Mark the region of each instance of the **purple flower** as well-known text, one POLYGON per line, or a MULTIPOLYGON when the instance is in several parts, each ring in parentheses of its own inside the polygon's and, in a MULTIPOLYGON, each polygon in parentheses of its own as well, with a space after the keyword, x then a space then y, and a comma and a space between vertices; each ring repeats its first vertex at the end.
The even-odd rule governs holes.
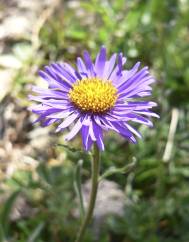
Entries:
POLYGON ((62 131, 71 126, 69 133, 65 136, 65 140, 71 140, 80 132, 83 144, 85 150, 89 150, 94 142, 96 142, 100 150, 104 150, 103 135, 104 131, 112 130, 115 131, 125 138, 134 143, 136 143, 135 135, 141 138, 141 134, 130 125, 130 121, 147 125, 152 127, 152 122, 147 118, 151 116, 160 117, 149 109, 157 105, 154 102, 141 100, 141 98, 151 95, 151 89, 150 84, 154 82, 154 78, 148 73, 148 66, 139 70, 140 63, 138 62, 129 70, 124 70, 123 67, 127 59, 121 53, 112 55, 110 59, 106 59, 106 48, 102 47, 96 58, 95 63, 93 63, 89 54, 86 50, 84 53, 84 62, 81 58, 77 58, 76 69, 66 63, 55 63, 45 67, 44 71, 40 71, 39 74, 48 84, 48 89, 44 89, 34 86, 33 91, 38 95, 29 95, 30 99, 40 103, 30 109, 39 116, 36 122, 43 121, 43 125, 47 126, 58 121, 57 131, 62 131))

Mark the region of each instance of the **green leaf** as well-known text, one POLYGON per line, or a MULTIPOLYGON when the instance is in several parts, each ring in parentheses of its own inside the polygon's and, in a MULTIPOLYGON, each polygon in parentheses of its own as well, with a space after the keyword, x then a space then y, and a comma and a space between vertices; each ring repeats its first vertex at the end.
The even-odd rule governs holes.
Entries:
POLYGON ((0 241, 3 242, 4 242, 5 238, 5 236, 2 225, 0 222, 0 241))
POLYGON ((59 146, 64 148, 71 152, 76 153, 77 152, 83 154, 88 154, 90 157, 92 155, 91 152, 85 152, 85 151, 81 149, 77 149, 73 147, 68 146, 63 144, 58 144, 55 146, 59 146))
POLYGON ((37 226, 33 231, 27 240, 27 242, 35 242, 39 236, 45 225, 45 224, 46 223, 42 222, 38 225, 37 226))
POLYGON ((3 233, 4 231, 5 236, 7 236, 9 228, 9 219, 14 203, 16 200, 20 192, 20 190, 15 191, 10 197, 9 197, 4 205, 4 207, 2 211, 0 216, 0 220, 2 228, 3 233))
MULTIPOLYGON (((51 174, 46 165, 47 164, 41 163, 37 168, 37 172, 39 175, 41 179, 42 177, 42 181, 43 181, 47 184, 42 184, 44 185, 51 186, 52 184, 52 179, 51 174)), ((45 188, 44 186, 43 188, 45 188)))
POLYGON ((78 152, 82 153, 84 152, 80 149, 78 149, 71 147, 68 146, 63 144, 59 144, 55 145, 58 146, 66 148, 68 151, 76 153, 74 152, 78 152))
POLYGON ((114 174, 123 174, 130 173, 136 166, 136 161, 135 159, 132 163, 128 164, 121 168, 117 168, 113 166, 111 167, 100 176, 99 181, 99 182, 105 178, 114 174))

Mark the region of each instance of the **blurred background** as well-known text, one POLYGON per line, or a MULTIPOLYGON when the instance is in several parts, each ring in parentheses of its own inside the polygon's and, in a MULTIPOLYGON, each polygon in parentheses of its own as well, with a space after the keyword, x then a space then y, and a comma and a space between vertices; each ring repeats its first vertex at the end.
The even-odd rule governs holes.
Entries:
MULTIPOLYGON (((135 160, 137 166, 128 174, 114 174, 110 176, 101 184, 93 222, 86 235, 84 242, 98 241, 107 242, 189 242, 189 98, 189 0, 115 0, 62 1, 58 0, 0 0, 0 242, 70 242, 74 240, 80 222, 77 201, 73 181, 77 160, 83 160, 83 192, 86 199, 89 191, 90 164, 88 155, 81 152, 73 152, 56 144, 66 145, 61 135, 54 133, 55 127, 42 127, 31 123, 37 117, 26 110, 30 104, 27 97, 33 83, 43 87, 43 81, 37 76, 37 71, 50 62, 62 60, 74 63, 76 57, 81 55, 84 49, 88 49, 94 57, 102 44, 106 45, 109 54, 121 51, 128 57, 127 68, 131 67, 137 60, 149 66, 152 73, 156 78, 152 100, 158 103, 158 107, 154 111, 158 113, 161 118, 154 121, 154 128, 150 129, 141 125, 137 126, 145 139, 139 141, 137 145, 131 144, 114 134, 107 135, 105 141, 106 150, 102 155, 101 171, 113 167, 119 168, 135 160)), ((75 148, 80 147, 80 138, 73 141, 70 145, 75 148)))

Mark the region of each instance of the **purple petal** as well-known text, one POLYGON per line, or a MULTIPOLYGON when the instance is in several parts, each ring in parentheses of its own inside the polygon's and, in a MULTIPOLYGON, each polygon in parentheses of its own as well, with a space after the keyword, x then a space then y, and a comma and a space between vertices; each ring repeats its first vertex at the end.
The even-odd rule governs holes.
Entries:
POLYGON ((85 150, 88 151, 90 149, 93 142, 90 136, 89 132, 89 128, 90 122, 89 118, 86 118, 83 123, 83 125, 81 131, 83 145, 85 150))
POLYGON ((87 68, 88 76, 91 77, 95 77, 96 75, 94 70, 94 66, 92 62, 91 58, 88 52, 86 51, 84 51, 84 54, 83 54, 85 62, 87 68))
POLYGON ((40 77, 41 76, 45 81, 47 81, 49 85, 49 88, 60 88, 61 90, 66 92, 67 90, 68 92, 68 87, 63 84, 62 81, 60 84, 56 79, 56 77, 53 77, 49 75, 49 74, 45 72, 40 70, 38 73, 40 77))
POLYGON ((148 70, 147 72, 147 68, 143 68, 143 69, 138 72, 138 73, 121 85, 120 85, 118 89, 119 99, 122 99, 126 97, 131 97, 135 95, 141 94, 141 92, 146 91, 152 90, 150 89, 152 88, 148 85, 154 82, 155 80, 150 76, 148 70))
POLYGON ((136 98, 141 97, 151 96, 151 92, 149 91, 142 91, 138 93, 136 94, 138 95, 133 95, 132 98, 136 98))
POLYGON ((94 140, 93 142, 90 136, 89 136, 87 141, 86 144, 85 150, 88 151, 90 150, 92 145, 94 142, 94 140))
MULTIPOLYGON (((28 110, 32 111, 33 112, 37 112, 35 113, 39 112, 43 112, 48 110, 49 108, 49 106, 42 104, 36 104, 38 105, 34 105, 28 108, 28 110)), ((60 110, 59 108, 58 110, 60 110)))
POLYGON ((60 120, 58 119, 47 119, 43 121, 42 126, 48 126, 60 120))
POLYGON ((144 115, 148 116, 157 117, 155 118, 160 118, 160 116, 153 112, 151 112, 147 110, 148 111, 134 111, 135 113, 144 115))
POLYGON ((119 91, 120 92, 124 90, 130 91, 129 90, 133 89, 133 87, 138 86, 142 81, 143 83, 143 78, 147 76, 148 76, 149 72, 147 71, 147 67, 146 67, 142 69, 138 72, 138 73, 132 76, 133 77, 124 82, 122 83, 124 84, 120 85, 118 89, 119 91))
POLYGON ((98 126, 94 121, 93 124, 93 129, 96 140, 96 142, 100 150, 102 151, 104 150, 103 135, 102 128, 98 126))
POLYGON ((73 113, 73 109, 72 111, 65 110, 63 111, 59 111, 55 113, 47 115, 48 118, 62 119, 66 118, 73 113))
POLYGON ((67 142, 68 141, 75 137, 80 130, 82 126, 82 120, 80 117, 77 122, 75 124, 71 130, 64 138, 67 142))
POLYGON ((158 105, 154 102, 150 101, 140 101, 136 102, 129 102, 126 104, 130 107, 131 107, 133 106, 135 110, 139 110, 147 108, 151 108, 156 106, 158 105))
POLYGON ((117 132, 122 136, 126 138, 132 142, 132 143, 136 143, 136 140, 130 131, 125 127, 117 122, 111 122, 113 127, 113 131, 114 130, 117 132))
POLYGON ((106 114, 113 115, 111 114, 116 115, 120 116, 119 115, 123 116, 121 115, 125 114, 128 114, 129 112, 136 111, 146 111, 147 109, 151 109, 152 107, 157 106, 157 104, 153 102, 141 101, 139 102, 130 102, 122 104, 119 104, 115 105, 113 109, 106 114))
POLYGON ((118 67, 117 76, 120 76, 122 71, 122 67, 126 61, 126 58, 122 56, 124 55, 121 53, 118 55, 118 67))
POLYGON ((127 71, 128 70, 126 70, 121 78, 117 80, 117 83, 115 83, 116 88, 118 88, 128 80, 134 75, 135 75, 138 70, 139 66, 140 66, 140 62, 137 62, 132 69, 127 71))
POLYGON ((141 134, 135 129, 130 125, 128 123, 124 123, 125 125, 128 129, 129 130, 137 136, 137 137, 142 138, 141 134))
POLYGON ((71 87, 72 87, 73 83, 78 79, 76 77, 72 76, 72 74, 63 67, 64 66, 57 63, 53 63, 52 65, 51 63, 51 66, 56 75, 57 76, 59 77, 71 87))
POLYGON ((41 103, 49 106, 52 107, 60 109, 64 109, 69 107, 73 107, 68 100, 64 99, 65 100, 48 99, 44 99, 39 96, 28 95, 28 97, 29 99, 34 101, 41 102, 41 103))
POLYGON ((115 54, 113 54, 111 58, 109 59, 111 60, 106 61, 103 74, 102 78, 106 80, 109 80, 109 78, 113 70, 115 63, 117 55, 115 54))
POLYGON ((74 112, 76 113, 73 113, 64 120, 57 128, 56 132, 60 131, 61 130, 62 130, 67 127, 71 124, 78 118, 79 114, 80 113, 74 112))
POLYGON ((102 78, 103 76, 104 69, 106 60, 106 48, 104 47, 102 47, 99 54, 97 56, 94 68, 95 68, 95 72, 97 76, 98 77, 102 78))
POLYGON ((131 113, 133 114, 128 114, 127 117, 128 122, 130 119, 131 121, 139 123, 144 124, 151 127, 153 126, 152 122, 146 118, 143 117, 135 113, 131 113))
POLYGON ((96 139, 93 128, 93 121, 91 120, 89 127, 89 134, 92 140, 92 141, 96 141, 96 139))
POLYGON ((126 58, 124 56, 123 58, 121 52, 118 56, 118 63, 111 75, 109 79, 111 80, 114 85, 117 81, 122 75, 122 67, 125 63, 126 62, 126 58))
POLYGON ((79 56, 77 59, 77 68, 80 74, 83 78, 87 78, 88 77, 88 73, 85 65, 83 61, 79 56))
POLYGON ((55 71, 52 67, 53 66, 45 66, 45 69, 44 67, 46 74, 47 72, 49 76, 50 76, 58 83, 67 90, 69 90, 71 86, 68 82, 62 79, 63 78, 56 74, 58 73, 56 72, 55 71))
POLYGON ((107 131, 108 129, 107 125, 105 124, 104 123, 101 119, 102 118, 98 116, 100 115, 94 115, 94 119, 97 125, 101 127, 102 129, 107 131))
MULTIPOLYGON (((107 120, 107 118, 101 117, 100 118, 101 123, 103 123, 105 125, 107 130, 112 129, 110 130, 114 130, 114 128, 111 122, 112 121, 107 120)), ((115 121, 115 120, 114 119, 114 121, 115 121)), ((116 130, 115 129, 115 131, 116 131, 116 130)))
POLYGON ((67 73, 68 72, 76 79, 74 80, 81 79, 82 79, 81 75, 69 64, 64 62, 63 63, 59 63, 59 65, 63 67, 63 69, 64 67, 66 71, 67 69, 67 73))
POLYGON ((57 90, 50 89, 46 89, 35 86, 33 86, 32 89, 33 92, 40 94, 40 97, 45 98, 50 98, 63 99, 67 98, 68 92, 64 92, 59 89, 57 90))
POLYGON ((49 108, 49 109, 43 112, 39 113, 40 112, 35 112, 35 110, 32 112, 39 114, 39 117, 32 123, 36 123, 41 121, 47 117, 49 115, 53 113, 56 113, 57 111, 57 109, 51 108, 49 108))
POLYGON ((119 94, 118 99, 119 100, 125 100, 127 98, 134 98, 135 96, 139 96, 143 97, 147 95, 151 95, 151 92, 149 92, 153 89, 149 86, 145 87, 146 90, 144 92, 144 88, 141 87, 140 89, 138 88, 131 90, 133 91, 122 93, 123 94, 119 94))
MULTIPOLYGON (((48 99, 44 99, 42 94, 42 97, 41 95, 37 96, 33 95, 28 95, 29 100, 33 100, 39 102, 45 103, 49 102, 53 100, 56 102, 56 101, 63 104, 65 103, 69 103, 68 102, 67 98, 57 99, 50 98, 48 99)), ((44 96, 46 97, 45 94, 44 96)))

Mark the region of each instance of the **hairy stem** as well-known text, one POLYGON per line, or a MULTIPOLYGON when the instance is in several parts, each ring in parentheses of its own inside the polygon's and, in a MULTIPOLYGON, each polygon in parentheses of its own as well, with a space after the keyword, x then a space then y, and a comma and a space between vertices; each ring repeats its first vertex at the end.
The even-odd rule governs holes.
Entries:
POLYGON ((78 234, 76 239, 75 242, 81 242, 85 233, 86 229, 90 222, 92 217, 95 205, 96 198, 97 194, 98 184, 99 171, 100 161, 100 153, 98 148, 96 144, 94 146, 93 157, 91 166, 92 172, 92 181, 90 197, 89 202, 88 208, 85 216, 78 234))

